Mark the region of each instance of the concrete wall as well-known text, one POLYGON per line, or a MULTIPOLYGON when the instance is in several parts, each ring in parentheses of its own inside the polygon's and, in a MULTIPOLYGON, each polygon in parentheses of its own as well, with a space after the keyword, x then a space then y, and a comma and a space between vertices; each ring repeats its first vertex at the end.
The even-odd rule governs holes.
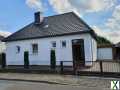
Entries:
MULTIPOLYGON (((75 39, 84 39, 84 44, 85 56, 85 60, 87 61, 91 61, 96 60, 96 41, 92 38, 90 34, 81 34, 83 35, 79 35, 63 36, 57 37, 45 38, 39 39, 25 40, 19 41, 7 42, 6 45, 7 49, 6 47, 6 53, 7 65, 24 65, 24 51, 29 51, 30 57, 29 55, 30 61, 30 65, 50 65, 50 51, 52 48, 52 42, 55 41, 56 41, 56 46, 55 50, 56 52, 56 56, 57 64, 59 65, 60 62, 59 61, 73 61, 72 52, 72 40, 75 39), (35 44, 33 43, 38 43, 38 54, 33 54, 32 51, 32 44, 35 44), (61 41, 64 40, 68 43, 67 44, 66 48, 63 48, 61 44, 61 41), (21 48, 20 53, 16 53, 16 46, 20 46, 21 48)), ((70 63, 66 63, 66 65, 72 65, 72 62, 70 63)))
POLYGON ((98 48, 97 53, 97 59, 100 60, 112 60, 113 59, 113 55, 112 48, 98 48))

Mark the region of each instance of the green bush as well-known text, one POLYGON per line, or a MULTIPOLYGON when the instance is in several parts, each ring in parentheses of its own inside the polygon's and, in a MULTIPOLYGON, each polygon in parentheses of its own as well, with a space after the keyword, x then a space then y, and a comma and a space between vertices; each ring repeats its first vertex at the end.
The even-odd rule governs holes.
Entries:
POLYGON ((3 53, 0 55, 1 63, 2 68, 5 68, 6 66, 6 55, 7 54, 3 53))
POLYGON ((29 53, 30 52, 26 51, 24 53, 24 68, 27 68, 28 70, 29 66, 29 53))
POLYGON ((2 65, 2 53, 0 53, 0 65, 2 65))
POLYGON ((55 50, 51 50, 50 60, 51 58, 50 62, 51 60, 51 69, 55 69, 56 67, 56 59, 55 50))

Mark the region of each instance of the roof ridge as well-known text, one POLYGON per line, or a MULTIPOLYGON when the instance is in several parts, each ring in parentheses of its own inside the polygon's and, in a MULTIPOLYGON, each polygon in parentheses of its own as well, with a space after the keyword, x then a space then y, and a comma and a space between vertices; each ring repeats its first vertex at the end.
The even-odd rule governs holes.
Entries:
POLYGON ((58 14, 50 16, 46 16, 45 18, 53 17, 58 16, 69 14, 73 13, 72 14, 74 13, 75 14, 72 10, 71 12, 61 13, 63 14, 58 14))

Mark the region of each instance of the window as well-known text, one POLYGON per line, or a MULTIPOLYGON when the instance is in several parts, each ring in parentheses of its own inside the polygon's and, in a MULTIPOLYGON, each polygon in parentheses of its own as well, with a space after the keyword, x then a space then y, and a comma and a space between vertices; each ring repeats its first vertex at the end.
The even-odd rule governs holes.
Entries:
POLYGON ((56 42, 54 40, 52 43, 52 47, 56 47, 56 42))
POLYGON ((16 46, 16 53, 19 53, 20 51, 20 46, 16 46))
POLYGON ((32 52, 34 53, 38 53, 38 44, 32 44, 32 52))
POLYGON ((66 47, 66 41, 62 41, 62 47, 66 47))

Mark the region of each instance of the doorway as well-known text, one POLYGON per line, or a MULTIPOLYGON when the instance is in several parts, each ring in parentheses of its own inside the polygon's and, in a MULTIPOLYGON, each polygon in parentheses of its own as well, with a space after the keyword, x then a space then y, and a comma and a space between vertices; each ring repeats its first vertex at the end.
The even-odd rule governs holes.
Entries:
POLYGON ((85 65, 85 60, 84 47, 84 40, 82 39, 74 39, 76 40, 72 40, 72 46, 73 60, 73 67, 76 68, 84 67, 85 65))

